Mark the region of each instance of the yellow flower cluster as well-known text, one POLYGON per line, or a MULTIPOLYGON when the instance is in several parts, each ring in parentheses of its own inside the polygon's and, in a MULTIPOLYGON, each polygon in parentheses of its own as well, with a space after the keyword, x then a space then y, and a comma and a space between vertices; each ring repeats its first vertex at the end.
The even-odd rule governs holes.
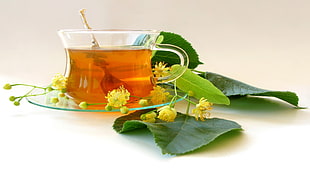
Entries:
POLYGON ((196 108, 191 111, 195 114, 196 121, 197 120, 200 118, 201 121, 204 121, 204 117, 205 118, 210 116, 210 112, 207 112, 213 109, 212 108, 213 103, 208 102, 207 99, 206 99, 202 97, 199 101, 199 102, 200 103, 196 104, 196 108))
POLYGON ((166 106, 165 106, 157 110, 159 111, 158 118, 164 121, 171 122, 173 122, 175 119, 177 115, 177 113, 176 109, 171 107, 168 105, 166 106))
POLYGON ((143 114, 140 117, 140 119, 145 122, 154 123, 156 122, 156 117, 164 121, 169 122, 173 122, 175 119, 177 115, 177 113, 176 109, 171 107, 168 105, 163 107, 162 107, 157 110, 158 114, 158 116, 157 117, 157 113, 153 111, 143 114))
POLYGON ((67 78, 63 75, 59 73, 58 73, 53 77, 52 82, 52 87, 56 89, 61 90, 66 89, 67 83, 67 78))
POLYGON ((151 99, 150 99, 153 105, 154 103, 154 105, 159 104, 166 103, 169 99, 170 94, 168 93, 170 92, 165 92, 167 91, 163 88, 159 86, 155 86, 157 87, 154 87, 152 91, 150 93, 151 99))
POLYGON ((108 101, 108 102, 107 106, 116 107, 121 107, 125 105, 129 99, 130 97, 130 92, 126 89, 123 87, 125 86, 121 86, 118 88, 108 92, 107 96, 105 97, 108 101))
POLYGON ((154 69, 153 67, 153 72, 156 78, 157 77, 164 77, 169 75, 170 68, 165 66, 168 65, 163 62, 156 63, 158 62, 156 62, 154 69))

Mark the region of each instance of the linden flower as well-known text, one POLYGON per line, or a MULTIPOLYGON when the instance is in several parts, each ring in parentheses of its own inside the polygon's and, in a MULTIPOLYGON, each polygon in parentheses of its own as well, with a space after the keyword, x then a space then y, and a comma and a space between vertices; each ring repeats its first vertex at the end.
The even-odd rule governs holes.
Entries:
POLYGON ((158 118, 164 121, 171 122, 173 122, 177 115, 177 113, 176 109, 171 107, 169 105, 165 106, 157 110, 159 111, 158 118))
POLYGON ((166 103, 168 99, 169 95, 170 96, 169 92, 166 92, 165 89, 159 86, 156 86, 156 88, 155 86, 151 92, 150 91, 151 101, 154 105, 159 104, 166 103))
POLYGON ((154 123, 156 122, 156 118, 157 114, 154 112, 150 112, 148 113, 142 114, 140 117, 141 120, 145 122, 154 123))
POLYGON ((56 89, 61 90, 66 89, 67 82, 67 78, 61 74, 59 73, 58 73, 53 77, 52 82, 52 87, 54 87, 56 89))
POLYGON ((107 96, 105 98, 109 99, 108 100, 108 102, 107 106, 116 107, 121 107, 125 105, 129 99, 130 98, 130 94, 127 89, 125 89, 123 85, 118 88, 108 92, 107 96))
POLYGON ((212 110, 212 107, 210 107, 214 104, 209 102, 208 103, 207 99, 206 99, 202 97, 199 101, 199 102, 200 103, 196 104, 196 108, 191 111, 195 114, 196 121, 199 117, 201 121, 204 121, 204 117, 205 118, 210 116, 210 112, 207 111, 212 110))
POLYGON ((169 75, 169 72, 170 68, 165 66, 168 65, 163 62, 156 63, 158 62, 156 62, 154 69, 153 67, 153 72, 156 77, 164 77, 169 75))

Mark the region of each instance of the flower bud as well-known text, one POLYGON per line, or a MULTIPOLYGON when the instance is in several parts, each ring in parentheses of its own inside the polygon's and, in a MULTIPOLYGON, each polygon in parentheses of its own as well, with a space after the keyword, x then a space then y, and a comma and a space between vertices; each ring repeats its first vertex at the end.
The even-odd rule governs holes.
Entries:
POLYGON ((81 109, 87 109, 88 105, 87 102, 84 101, 80 103, 79 106, 81 109))
POLYGON ((13 103, 15 106, 19 106, 20 104, 20 102, 18 101, 14 101, 14 103, 13 103))
POLYGON ((156 122, 156 118, 157 114, 153 111, 146 113, 141 115, 140 118, 141 120, 145 122, 154 123, 156 122))
POLYGON ((55 104, 60 101, 59 100, 57 97, 52 97, 50 100, 51 103, 55 104))
POLYGON ((50 92, 54 90, 53 88, 49 86, 49 87, 46 88, 47 91, 50 92))
POLYGON ((156 118, 157 114, 153 111, 145 114, 146 118, 147 119, 156 118))
POLYGON ((8 83, 4 85, 3 88, 3 89, 10 90, 12 88, 11 84, 8 83))
POLYGON ((120 112, 123 114, 127 114, 129 112, 129 108, 125 106, 124 106, 120 108, 120 112))
POLYGON ((143 107, 145 106, 149 106, 147 105, 149 104, 147 99, 142 99, 139 101, 139 105, 143 107))
POLYGON ((188 92, 188 96, 191 96, 189 97, 194 96, 194 92, 190 90, 188 92))
POLYGON ((11 101, 15 101, 16 97, 14 96, 10 96, 9 99, 11 101))
POLYGON ((140 118, 143 122, 143 120, 146 120, 146 114, 142 114, 141 116, 140 114, 140 118))

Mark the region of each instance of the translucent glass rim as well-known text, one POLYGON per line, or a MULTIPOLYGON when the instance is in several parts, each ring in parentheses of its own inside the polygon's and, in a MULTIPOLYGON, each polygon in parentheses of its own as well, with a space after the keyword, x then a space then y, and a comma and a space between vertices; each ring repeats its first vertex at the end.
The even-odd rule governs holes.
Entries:
POLYGON ((150 34, 158 34, 162 31, 158 30, 139 30, 121 29, 62 29, 57 31, 59 32, 57 33, 77 33, 75 34, 84 33, 94 33, 111 34, 128 34, 133 33, 150 34))

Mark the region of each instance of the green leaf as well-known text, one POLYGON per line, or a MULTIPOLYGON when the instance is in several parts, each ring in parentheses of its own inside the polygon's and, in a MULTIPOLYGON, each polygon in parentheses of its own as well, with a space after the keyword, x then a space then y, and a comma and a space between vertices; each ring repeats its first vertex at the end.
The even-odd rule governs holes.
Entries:
POLYGON ((140 120, 140 115, 144 114, 150 111, 155 110, 153 109, 146 109, 142 110, 136 111, 127 115, 123 116, 120 117, 115 120, 113 126, 112 126, 115 131, 119 133, 121 133, 134 130, 147 128, 145 124, 141 123, 133 122, 130 121, 133 120, 140 120))
MULTIPOLYGON (((208 119, 204 121, 197 121, 194 117, 179 113, 178 114, 174 122, 167 122, 161 121, 154 123, 147 123, 142 121, 134 120, 126 121, 123 127, 123 131, 130 131, 136 129, 138 125, 143 128, 147 127, 152 133, 156 143, 161 149, 163 154, 167 154, 176 155, 188 153, 208 144, 214 140, 221 135, 230 131, 235 130, 241 130, 241 126, 235 122, 227 120, 216 118, 208 119), (130 125, 125 124, 130 122, 130 125)), ((117 120, 114 122, 118 122, 117 120)))
MULTIPOLYGON (((221 90, 220 90, 216 87, 209 81, 192 72, 191 70, 187 69, 183 75, 176 80, 176 84, 179 89, 185 92, 193 91, 193 96, 197 99, 199 99, 203 97, 206 99, 210 102, 217 104, 222 104, 229 105, 230 101, 228 97, 223 94, 221 90)), ((174 65, 173 67, 172 65, 172 73, 182 67, 178 65, 174 65)))
MULTIPOLYGON (((168 32, 163 32, 163 31, 159 34, 164 37, 162 42, 160 43, 165 44, 171 44, 177 46, 181 48, 188 54, 189 60, 189 68, 192 69, 196 68, 199 64, 203 63, 199 61, 199 57, 197 53, 190 43, 186 40, 180 35, 174 33, 168 32)), ((180 60, 178 56, 174 53, 165 51, 157 51, 153 57, 152 60, 153 63, 163 61, 171 65, 178 64, 180 64, 180 60)))
POLYGON ((208 119, 204 121, 198 121, 193 117, 179 113, 175 121, 176 122, 165 123, 167 122, 157 123, 148 123, 146 124, 153 135, 157 144, 162 150, 163 154, 171 154, 173 155, 184 154, 188 152, 193 151, 203 146, 208 144, 214 140, 221 135, 230 131, 235 130, 241 130, 241 126, 235 122, 217 118, 208 119))
POLYGON ((293 105, 297 107, 298 107, 298 103, 299 99, 296 93, 288 91, 274 91, 258 88, 244 83, 224 76, 215 73, 207 72, 203 74, 201 74, 201 76, 210 81, 218 88, 227 96, 235 96, 242 95, 240 96, 249 95, 260 96, 275 97, 293 105))

